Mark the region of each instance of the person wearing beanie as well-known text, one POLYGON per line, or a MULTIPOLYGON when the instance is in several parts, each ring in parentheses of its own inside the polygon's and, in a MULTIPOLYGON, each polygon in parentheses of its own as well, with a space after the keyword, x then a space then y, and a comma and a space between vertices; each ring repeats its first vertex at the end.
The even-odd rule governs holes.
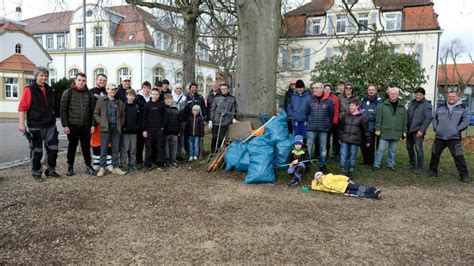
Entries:
POLYGON ((287 159, 287 164, 289 164, 289 167, 287 171, 290 175, 291 179, 289 183, 290 186, 294 186, 298 184, 302 180, 304 172, 307 167, 307 162, 302 162, 308 159, 308 154, 305 148, 304 150, 303 137, 300 135, 296 135, 294 138, 294 147, 290 152, 287 159))
POLYGON ((198 105, 194 105, 191 110, 191 116, 188 116, 186 120, 186 129, 185 133, 187 137, 188 141, 188 147, 189 161, 197 160, 200 153, 200 142, 204 135, 204 118, 200 115, 201 111, 201 107, 198 105))
POLYGON ((416 175, 423 171, 424 154, 423 148, 424 136, 432 120, 432 106, 430 101, 425 98, 425 91, 422 87, 418 87, 415 92, 415 98, 409 103, 407 111, 407 134, 406 147, 408 152, 410 164, 410 169, 415 171, 416 175))
POLYGON ((305 88, 305 83, 301 80, 296 80, 296 88, 295 92, 292 96, 288 108, 288 115, 291 120, 294 135, 301 135, 305 140, 307 136, 307 122, 309 110, 308 106, 310 102, 311 98, 310 94, 305 88))
MULTIPOLYGON (((290 84, 286 92, 285 93, 283 105, 284 110, 288 115, 288 107, 291 100, 292 95, 295 93, 296 89, 296 80, 294 79, 290 81, 290 84)), ((288 130, 291 135, 293 133, 291 121, 289 118, 287 118, 288 130)))

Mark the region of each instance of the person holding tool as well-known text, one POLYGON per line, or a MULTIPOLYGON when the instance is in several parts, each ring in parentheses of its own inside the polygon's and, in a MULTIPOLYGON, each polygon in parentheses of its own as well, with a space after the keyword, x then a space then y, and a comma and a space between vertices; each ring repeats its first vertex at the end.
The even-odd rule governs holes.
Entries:
POLYGON ((294 138, 294 148, 290 152, 288 156, 287 163, 289 163, 289 167, 287 171, 288 173, 292 177, 289 183, 290 186, 295 186, 300 182, 307 167, 307 163, 303 162, 308 158, 308 154, 306 150, 307 149, 303 149, 304 144, 303 143, 303 136, 297 134, 294 138))
POLYGON ((212 131, 211 152, 216 153, 218 148, 222 145, 223 140, 227 133, 228 128, 230 124, 238 122, 235 118, 235 114, 237 113, 237 104, 236 100, 234 96, 230 95, 229 90, 229 85, 224 83, 225 84, 221 84, 221 94, 215 98, 211 107, 211 117, 208 126, 212 131))

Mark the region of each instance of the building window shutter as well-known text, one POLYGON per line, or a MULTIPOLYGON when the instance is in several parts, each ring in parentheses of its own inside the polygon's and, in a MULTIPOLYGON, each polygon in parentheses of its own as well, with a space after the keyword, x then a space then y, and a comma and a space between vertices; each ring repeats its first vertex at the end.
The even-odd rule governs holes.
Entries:
POLYGON ((423 45, 422 43, 418 43, 417 46, 417 50, 418 58, 420 65, 422 65, 423 55, 423 45))
POLYGON ((346 16, 348 17, 348 23, 349 21, 347 29, 348 33, 354 33, 356 31, 356 27, 358 26, 354 19, 351 15, 346 16))
POLYGON ((401 30, 402 19, 402 15, 401 13, 397 13, 396 18, 396 26, 395 30, 401 30))
POLYGON ((310 54, 311 52, 309 48, 305 48, 304 51, 304 68, 305 70, 309 70, 310 68, 310 64, 311 54, 310 54))
POLYGON ((288 69, 288 50, 287 48, 283 48, 282 51, 282 59, 283 67, 284 69, 288 69))
POLYGON ((376 26, 378 23, 378 13, 376 12, 371 12, 370 15, 369 28, 371 25, 373 29, 376 30, 376 26))
POLYGON ((326 47, 326 59, 329 60, 331 55, 331 48, 330 47, 326 47))
POLYGON ((307 18, 306 23, 306 35, 312 35, 311 30, 311 19, 307 18))
POLYGON ((327 33, 328 35, 332 35, 334 30, 334 24, 333 26, 334 20, 334 16, 328 16, 327 27, 327 33))

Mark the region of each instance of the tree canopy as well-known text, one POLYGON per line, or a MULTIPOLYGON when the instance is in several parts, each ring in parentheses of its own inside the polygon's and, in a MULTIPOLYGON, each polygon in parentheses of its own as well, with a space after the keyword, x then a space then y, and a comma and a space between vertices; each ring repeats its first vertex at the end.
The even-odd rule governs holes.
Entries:
POLYGON ((369 84, 374 84, 383 91, 390 86, 397 86, 405 94, 414 92, 417 87, 426 82, 425 70, 421 67, 416 54, 405 54, 394 52, 394 45, 388 44, 374 39, 368 44, 364 41, 354 41, 341 47, 341 54, 322 60, 316 64, 312 74, 312 82, 321 81, 335 84, 340 80, 350 81, 359 93, 364 92, 369 84))

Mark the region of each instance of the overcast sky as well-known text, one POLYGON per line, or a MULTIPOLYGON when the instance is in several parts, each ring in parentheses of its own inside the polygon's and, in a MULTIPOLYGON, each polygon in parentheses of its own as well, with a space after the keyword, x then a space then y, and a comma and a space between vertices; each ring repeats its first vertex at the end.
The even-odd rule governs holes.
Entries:
MULTIPOLYGON (((456 37, 460 37, 469 51, 474 57, 474 0, 434 0, 436 13, 439 15, 438 19, 443 31, 441 42, 441 47, 456 37)), ((51 12, 76 9, 82 2, 81 0, 0 0, 0 18, 6 17, 13 20, 15 16, 15 7, 21 3, 22 9, 22 19, 34 17, 42 14, 51 12)), ((125 4, 124 0, 88 0, 87 3, 97 3, 97 1, 103 2, 106 5, 118 5, 125 4)), ((300 2, 303 0, 295 0, 294 1, 300 2)))

